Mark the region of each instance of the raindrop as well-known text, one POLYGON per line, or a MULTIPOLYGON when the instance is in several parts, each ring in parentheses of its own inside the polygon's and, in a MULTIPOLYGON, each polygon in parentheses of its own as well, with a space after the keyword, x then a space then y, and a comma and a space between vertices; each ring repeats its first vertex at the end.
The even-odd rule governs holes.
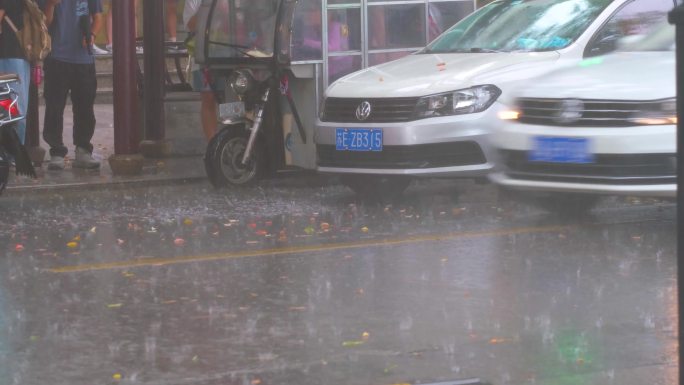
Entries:
POLYGON ((116 358, 119 354, 122 343, 120 342, 112 342, 108 344, 108 348, 109 352, 111 358, 116 358))
POLYGON ((406 315, 406 316, 401 318, 399 326, 401 331, 408 331, 412 329, 413 323, 413 319, 410 315, 406 315))
POLYGON ((268 353, 259 353, 258 356, 259 361, 272 361, 276 359, 277 357, 277 355, 270 352, 268 353))
POLYGON ((655 329, 655 321, 653 315, 649 315, 651 314, 644 316, 644 327, 647 329, 655 329))
POLYGON ((605 286, 601 285, 600 285, 596 287, 594 291, 595 291, 595 295, 596 299, 601 299, 605 286))
POLYGON ((145 340, 145 356, 146 360, 150 361, 154 361, 155 360, 156 352, 156 338, 154 337, 147 337, 145 340))

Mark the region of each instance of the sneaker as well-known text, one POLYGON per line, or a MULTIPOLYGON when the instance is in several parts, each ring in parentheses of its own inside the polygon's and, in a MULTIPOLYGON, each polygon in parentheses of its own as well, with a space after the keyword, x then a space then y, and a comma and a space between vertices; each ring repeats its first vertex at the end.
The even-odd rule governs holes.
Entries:
POLYGON ((106 55, 110 54, 110 52, 97 46, 98 45, 93 44, 92 47, 92 51, 94 55, 106 55))
POLYGON ((73 163, 73 167, 75 168, 96 169, 100 167, 100 163, 98 160, 94 159, 91 153, 84 149, 77 147, 75 153, 75 159, 73 163))
POLYGON ((48 164, 48 170, 63 170, 65 166, 65 158, 61 156, 53 156, 52 155, 48 164))
POLYGON ((143 54, 144 52, 144 50, 142 46, 136 46, 136 54, 143 54))
POLYGON ((107 44, 105 47, 106 50, 110 53, 114 52, 113 51, 113 47, 112 44, 107 44))

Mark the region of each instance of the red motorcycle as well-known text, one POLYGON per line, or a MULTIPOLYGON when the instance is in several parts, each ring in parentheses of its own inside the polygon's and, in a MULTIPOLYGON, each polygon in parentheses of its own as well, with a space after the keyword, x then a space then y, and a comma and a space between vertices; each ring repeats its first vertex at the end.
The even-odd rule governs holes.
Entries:
POLYGON ((10 169, 14 164, 16 175, 23 175, 33 177, 37 177, 35 171, 27 151, 21 142, 15 128, 16 123, 24 118, 21 114, 18 107, 18 96, 11 85, 19 81, 19 78, 13 74, 0 74, 0 195, 4 190, 8 181, 10 169))

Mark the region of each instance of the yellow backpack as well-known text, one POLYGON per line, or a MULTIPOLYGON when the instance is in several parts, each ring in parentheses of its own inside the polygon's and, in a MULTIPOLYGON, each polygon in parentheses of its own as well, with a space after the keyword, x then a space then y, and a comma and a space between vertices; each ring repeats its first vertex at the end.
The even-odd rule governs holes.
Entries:
POLYGON ((8 16, 4 17, 17 36, 20 44, 23 47, 26 59, 30 62, 36 62, 41 61, 51 52, 51 40, 46 23, 46 19, 44 14, 37 4, 32 0, 24 0, 23 27, 20 31, 8 16))

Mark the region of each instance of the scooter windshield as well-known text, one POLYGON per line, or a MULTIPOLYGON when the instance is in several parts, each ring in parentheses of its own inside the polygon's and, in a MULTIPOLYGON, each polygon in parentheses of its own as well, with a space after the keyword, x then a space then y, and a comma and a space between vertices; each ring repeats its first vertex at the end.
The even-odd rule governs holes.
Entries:
POLYGON ((259 58, 272 57, 274 49, 274 40, 278 7, 278 0, 217 0, 211 16, 209 28, 209 56, 214 58, 223 57, 254 57, 259 58))

